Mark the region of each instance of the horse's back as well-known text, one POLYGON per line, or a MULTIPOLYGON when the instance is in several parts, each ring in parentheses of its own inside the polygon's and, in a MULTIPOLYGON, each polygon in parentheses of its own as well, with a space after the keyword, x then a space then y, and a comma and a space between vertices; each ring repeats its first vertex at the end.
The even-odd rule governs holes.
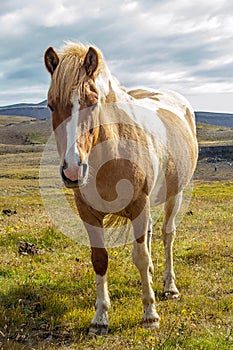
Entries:
POLYGON ((163 91, 164 90, 144 89, 137 89, 129 91, 128 90, 128 94, 136 100, 135 102, 143 105, 149 108, 153 108, 160 118, 165 124, 169 122, 168 114, 173 116, 173 124, 182 125, 182 128, 185 127, 190 130, 193 135, 195 140, 196 130, 195 121, 195 117, 193 109, 188 101, 180 94, 171 90, 163 91))

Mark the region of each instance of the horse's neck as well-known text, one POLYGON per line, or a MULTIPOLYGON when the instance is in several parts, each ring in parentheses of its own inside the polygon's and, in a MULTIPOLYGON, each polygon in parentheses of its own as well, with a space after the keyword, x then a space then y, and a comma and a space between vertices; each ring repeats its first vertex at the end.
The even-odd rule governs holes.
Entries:
POLYGON ((105 68, 99 75, 96 79, 96 83, 99 95, 99 100, 102 104, 106 103, 129 102, 132 98, 120 84, 115 77, 112 76, 110 71, 107 66, 105 68))

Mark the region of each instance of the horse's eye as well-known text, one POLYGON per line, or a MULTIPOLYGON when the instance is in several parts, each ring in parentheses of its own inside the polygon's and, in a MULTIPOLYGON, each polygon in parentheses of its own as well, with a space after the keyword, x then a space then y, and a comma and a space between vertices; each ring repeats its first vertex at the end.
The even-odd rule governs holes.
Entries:
POLYGON ((49 104, 48 103, 48 107, 52 113, 53 111, 54 113, 54 107, 49 104))

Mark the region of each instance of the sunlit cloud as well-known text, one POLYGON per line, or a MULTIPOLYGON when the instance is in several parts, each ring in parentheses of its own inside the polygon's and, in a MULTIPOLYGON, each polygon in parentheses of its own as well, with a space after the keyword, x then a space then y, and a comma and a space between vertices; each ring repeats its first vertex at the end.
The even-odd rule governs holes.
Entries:
MULTIPOLYGON (((33 90, 35 94, 35 103, 45 97, 49 78, 43 66, 43 53, 47 47, 51 45, 57 48, 63 45, 64 40, 72 40, 95 44, 102 50, 112 72, 126 87, 130 87, 143 85, 154 88, 173 89, 188 96, 202 96, 206 93, 233 93, 233 34, 232 30, 233 16, 233 2, 218 0, 198 0, 194 2, 190 0, 146 0, 131 0, 107 2, 103 0, 85 1, 69 0, 42 0, 38 1, 22 0, 8 0, 1 3, 0 25, 1 29, 0 36, 1 43, 0 62, 0 104, 31 100, 33 90), (34 86, 38 86, 38 92, 34 90, 34 86)), ((210 99, 208 99, 211 110, 210 99)))

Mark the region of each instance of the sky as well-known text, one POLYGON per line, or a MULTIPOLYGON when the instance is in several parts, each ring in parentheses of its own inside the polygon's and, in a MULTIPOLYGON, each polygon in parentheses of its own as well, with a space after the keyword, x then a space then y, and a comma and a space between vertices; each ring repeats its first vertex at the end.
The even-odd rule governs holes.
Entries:
POLYGON ((101 49, 112 73, 126 88, 147 87, 158 89, 172 89, 184 95, 191 103, 196 111, 224 112, 233 113, 233 2, 228 0, 114 0, 41 0, 37 1, 25 0, 0 0, 0 106, 22 102, 37 103, 46 99, 50 78, 43 65, 43 55, 48 45, 58 49, 68 40, 94 44, 101 49))

